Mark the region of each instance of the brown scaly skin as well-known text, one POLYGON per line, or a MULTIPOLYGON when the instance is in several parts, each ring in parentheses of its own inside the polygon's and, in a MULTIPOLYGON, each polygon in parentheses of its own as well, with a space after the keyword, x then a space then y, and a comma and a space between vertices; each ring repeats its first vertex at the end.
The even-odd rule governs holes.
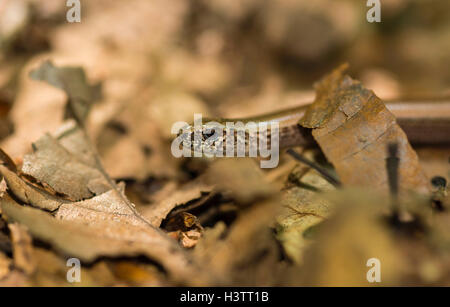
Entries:
MULTIPOLYGON (((385 103, 387 107, 397 118, 397 122, 406 133, 410 142, 415 145, 450 145, 450 99, 443 99, 434 100, 389 101, 385 103)), ((315 146, 309 129, 301 127, 298 123, 305 113, 308 105, 303 105, 298 107, 256 116, 243 118, 235 118, 231 119, 223 118, 203 119, 203 124, 202 129, 206 127, 205 123, 212 121, 217 122, 223 125, 227 122, 241 122, 245 124, 250 122, 261 123, 279 122, 280 136, 279 142, 280 150, 295 146, 315 146)), ((204 141, 207 137, 205 135, 200 146, 204 146, 204 141)), ((191 125, 191 131, 194 131, 191 125)))

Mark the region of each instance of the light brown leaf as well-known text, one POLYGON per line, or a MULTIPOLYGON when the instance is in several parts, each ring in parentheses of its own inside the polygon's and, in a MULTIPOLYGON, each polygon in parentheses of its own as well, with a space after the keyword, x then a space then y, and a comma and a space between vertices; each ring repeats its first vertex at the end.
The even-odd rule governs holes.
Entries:
POLYGON ((342 183, 349 185, 371 186, 386 191, 388 190, 388 181, 386 163, 388 145, 392 143, 398 144, 399 172, 399 186, 401 191, 412 190, 416 192, 425 194, 429 192, 428 181, 419 164, 417 155, 411 147, 405 134, 396 122, 394 115, 388 110, 380 99, 372 91, 365 89, 360 83, 343 74, 347 66, 342 66, 327 76, 316 85, 317 99, 309 108, 300 124, 313 128, 312 134, 329 161, 334 165, 342 183))
POLYGON ((306 232, 329 217, 333 210, 333 204, 329 201, 320 196, 318 192, 331 191, 335 189, 334 186, 327 181, 319 174, 315 171, 302 166, 303 170, 294 170, 295 174, 299 171, 299 177, 300 186, 294 186, 284 190, 282 203, 284 208, 277 217, 277 237, 284 249, 288 257, 298 264, 303 263, 303 256, 304 252, 311 242, 306 236, 306 232))
POLYGON ((119 224, 146 227, 147 224, 137 217, 133 213, 122 201, 117 195, 115 191, 111 190, 87 200, 76 202, 62 204, 55 213, 55 217, 62 220, 78 221, 87 225, 95 225, 99 223, 112 224, 114 225, 119 224))
POLYGON ((19 176, 2 165, 0 165, 0 171, 4 177, 8 187, 16 197, 20 200, 24 202, 45 210, 53 211, 57 209, 64 201, 64 200, 58 198, 41 189, 39 189, 29 183, 22 180, 19 176))
POLYGON ((95 168, 84 163, 60 144, 55 138, 47 134, 42 137, 33 144, 34 154, 25 155, 22 170, 24 173, 33 177, 42 182, 47 184, 57 192, 64 194, 75 200, 89 198, 96 194, 100 194, 111 189, 101 172, 95 168))
MULTIPOLYGON (((49 243, 55 248, 64 254, 76 257, 83 261, 90 262, 101 256, 133 256, 144 255, 161 264, 169 273, 174 280, 185 280, 192 279, 192 266, 188 256, 178 247, 176 243, 160 231, 144 224, 123 221, 127 218, 115 219, 110 215, 106 214, 103 219, 91 220, 92 216, 84 214, 85 207, 80 214, 76 213, 78 206, 68 212, 62 211, 57 220, 49 214, 37 209, 21 206, 7 196, 0 201, 4 213, 9 221, 15 221, 27 226, 32 236, 49 243)), ((98 208, 95 203, 89 203, 88 207, 98 208)), ((117 218, 120 214, 116 213, 112 216, 117 218)))
POLYGON ((210 193, 214 187, 197 181, 195 181, 182 187, 175 191, 159 202, 148 206, 143 209, 143 215, 154 227, 159 227, 161 223, 173 209, 194 200, 200 199, 204 193, 210 193))

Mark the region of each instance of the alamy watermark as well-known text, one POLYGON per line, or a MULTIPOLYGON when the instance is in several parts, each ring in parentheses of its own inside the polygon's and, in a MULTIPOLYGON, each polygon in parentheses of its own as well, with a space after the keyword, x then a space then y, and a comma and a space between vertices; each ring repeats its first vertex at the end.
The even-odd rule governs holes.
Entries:
POLYGON ((172 127, 171 133, 178 136, 173 140, 171 147, 171 151, 174 157, 206 157, 210 158, 215 157, 258 157, 263 158, 260 162, 261 168, 273 168, 277 166, 279 161, 279 123, 275 121, 271 122, 248 122, 244 124, 243 122, 227 122, 224 124, 214 121, 210 121, 203 124, 201 114, 194 114, 194 124, 192 125, 182 121, 174 123, 172 127))
POLYGON ((371 267, 368 271, 366 275, 366 278, 369 283, 373 283, 375 282, 380 283, 381 281, 381 263, 379 259, 377 258, 370 258, 369 260, 368 258, 366 265, 367 267, 371 267))
POLYGON ((376 22, 381 22, 381 5, 380 0, 367 0, 366 6, 368 7, 372 7, 367 11, 366 17, 367 21, 371 23, 376 22))
POLYGON ((66 266, 71 268, 67 271, 66 278, 69 283, 81 282, 81 263, 79 259, 77 258, 71 258, 67 260, 66 266))
POLYGON ((80 0, 67 0, 66 2, 66 6, 71 8, 67 11, 66 16, 66 18, 67 22, 72 23, 77 22, 77 23, 81 22, 81 5, 80 0))

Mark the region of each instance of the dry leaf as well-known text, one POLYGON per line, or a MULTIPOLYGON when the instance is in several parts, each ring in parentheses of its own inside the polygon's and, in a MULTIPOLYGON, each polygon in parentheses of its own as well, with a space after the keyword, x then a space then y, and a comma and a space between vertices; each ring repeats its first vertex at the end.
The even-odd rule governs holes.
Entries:
POLYGON ((0 164, 0 172, 4 177, 8 187, 17 198, 21 201, 32 205, 36 207, 50 211, 53 211, 58 208, 65 200, 56 197, 41 189, 39 189, 31 184, 23 180, 16 174, 0 164))
POLYGON ((392 143, 398 144, 399 172, 399 185, 402 191, 411 190, 420 193, 428 194, 429 190, 428 181, 421 168, 416 154, 409 143, 405 134, 396 122, 393 114, 389 112, 380 99, 372 91, 365 89, 360 83, 343 74, 347 66, 342 66, 324 78, 316 85, 317 99, 308 109, 300 124, 314 129, 312 134, 329 161, 334 165, 342 183, 349 185, 371 186, 388 192, 388 181, 386 163, 388 145, 392 143))
POLYGON ((196 216, 186 212, 181 212, 169 218, 165 224, 163 228, 170 232, 169 235, 175 238, 180 242, 183 247, 187 248, 191 248, 195 246, 198 242, 201 237, 203 232, 203 228, 200 223, 196 216))
MULTIPOLYGON (((278 168, 260 171, 255 160, 223 159, 211 165, 211 159, 175 159, 170 151, 170 128, 175 120, 191 121, 195 112, 225 118, 249 117, 309 103, 315 99, 309 85, 326 69, 344 58, 352 61, 352 70, 372 87, 380 98, 418 98, 417 93, 448 98, 449 70, 442 65, 449 62, 448 0, 426 1, 391 0, 383 4, 383 18, 396 21, 388 32, 365 21, 366 8, 356 1, 224 0, 167 1, 163 0, 83 1, 82 23, 65 23, 66 0, 0 0, 0 146, 14 158, 4 155, 0 172, 7 179, 0 184, 0 281, 0 286, 152 286, 192 285, 217 286, 312 285, 366 285, 367 256, 381 256, 382 285, 447 285, 450 280, 448 193, 445 184, 433 185, 433 206, 428 206, 413 194, 410 204, 399 198, 397 204, 408 209, 409 219, 394 219, 387 198, 361 191, 346 191, 330 200, 322 192, 332 188, 315 172, 299 166, 291 173, 296 161, 281 152, 278 168), (68 283, 66 259, 73 253, 92 260, 82 262, 80 283, 68 283), (66 109, 72 109, 76 119, 62 124, 66 109), (97 97, 95 83, 102 83, 102 100, 92 104, 97 97), (21 240, 27 223, 34 241, 21 240), (27 268, 26 255, 33 254, 34 270, 27 268), (32 141, 39 146, 23 162, 23 156, 30 153, 32 141), (148 225, 140 214, 141 210, 153 225, 148 225), (206 175, 214 187, 204 183, 206 175), (2 280, 2 268, 9 272, 2 280), (127 182, 117 184, 111 178, 127 182), (125 191, 137 208, 125 197, 125 191), (26 224, 14 223, 14 217, 26 224), (13 235, 17 243, 13 252, 13 235)), ((365 113, 367 107, 379 104, 376 97, 336 70, 318 86, 316 105, 305 116, 306 129, 330 132, 319 140, 323 150, 343 178, 344 185, 365 184, 387 191, 383 142, 388 140, 391 116, 375 106, 370 115, 383 115, 384 124, 365 113), (365 137, 368 129, 381 140, 369 139, 367 148, 352 137, 365 137)), ((448 100, 436 108, 422 104, 424 112, 401 107, 400 113, 416 118, 426 116, 441 117, 434 127, 403 127, 405 132, 426 141, 430 132, 445 137, 448 113, 441 112, 448 100)), ((449 177, 448 148, 416 148, 426 175, 449 177)), ((416 167, 416 160, 401 147, 405 167, 416 167)), ((419 191, 412 183, 415 173, 402 173, 400 180, 414 186, 406 188, 419 191)), ((321 159, 311 159, 322 165, 321 159)))
POLYGON ((65 91, 68 97, 68 102, 66 112, 69 112, 79 123, 83 123, 87 116, 95 100, 97 100, 100 96, 100 85, 91 86, 88 84, 86 76, 83 69, 79 67, 55 67, 50 61, 46 61, 37 69, 30 72, 30 77, 35 80, 45 81, 54 86, 65 91))
POLYGON ((52 133, 52 137, 56 139, 58 143, 79 160, 85 164, 92 167, 96 167, 95 156, 86 140, 85 136, 83 132, 74 120, 67 120, 56 130, 52 133))
MULTIPOLYGON (((205 245, 201 246, 199 251, 196 255, 200 258, 200 260, 214 276, 220 276, 228 284, 232 283, 235 285, 247 286, 256 284, 261 285, 272 285, 274 281, 274 276, 278 269, 278 261, 279 257, 277 245, 268 227, 271 223, 278 212, 278 199, 274 198, 263 201, 254 203, 253 206, 246 208, 227 231, 227 236, 222 240, 218 240, 214 242, 209 242, 205 245)), ((223 226, 219 226, 215 237, 220 236, 223 232, 223 226)))
POLYGON ((283 194, 283 209, 277 217, 277 238, 282 245, 288 257, 293 260, 296 264, 301 264, 303 260, 303 256, 304 252, 311 242, 306 233, 314 228, 313 227, 322 222, 330 216, 333 206, 329 201, 320 196, 318 192, 322 192, 334 190, 334 186, 327 181, 319 174, 316 171, 303 167, 303 170, 298 170, 293 172, 300 171, 299 186, 294 186, 285 190, 283 194))
MULTIPOLYGON (((57 249, 65 254, 77 257, 84 261, 90 262, 101 256, 118 256, 123 255, 132 256, 145 255, 161 264, 171 275, 174 280, 186 280, 192 269, 188 255, 183 253, 169 237, 160 230, 152 227, 136 215, 134 211, 124 201, 123 187, 117 190, 111 190, 87 200, 76 202, 71 202, 52 195, 45 191, 23 180, 6 167, 0 165, 0 170, 5 177, 9 187, 16 198, 27 204, 54 211, 56 218, 39 210, 20 206, 7 195, 2 200, 2 212, 9 220, 16 221, 27 226, 33 236, 50 243, 57 249)), ((59 144, 47 135, 50 144, 43 142, 41 149, 59 144)), ((76 182, 79 188, 90 183, 84 182, 76 182)), ((68 162, 61 164, 67 166, 68 162)), ((55 176, 49 176, 51 180, 55 176)), ((35 163, 40 160, 36 159, 35 163)))
POLYGON ((196 181, 195 181, 181 187, 169 195, 159 202, 145 207, 142 214, 153 226, 158 227, 162 224, 161 223, 174 208, 187 204, 187 203, 201 198, 203 194, 211 192, 213 187, 209 185, 196 181))
MULTIPOLYGON (((59 216, 59 220, 44 212, 33 208, 21 206, 9 197, 4 197, 1 201, 2 208, 9 221, 14 221, 27 226, 32 236, 49 243, 62 253, 78 258, 83 261, 90 262, 101 256, 133 256, 144 255, 160 263, 169 273, 172 279, 185 281, 192 278, 192 266, 188 256, 168 237, 160 231, 135 220, 127 221, 125 217, 120 218, 120 213, 113 214, 113 219, 107 212, 101 220, 101 214, 94 211, 99 217, 95 221, 91 219, 93 215, 87 214, 85 208, 78 211, 76 206, 70 211, 63 211, 59 216)), ((98 208, 92 199, 89 205, 98 208)))
POLYGON ((11 233, 13 252, 14 266, 27 274, 31 274, 35 271, 36 267, 32 244, 32 239, 28 232, 26 227, 22 225, 16 223, 8 224, 11 233))
POLYGON ((93 195, 97 195, 111 189, 101 172, 97 169, 91 166, 86 164, 65 148, 54 138, 47 134, 33 144, 34 153, 30 155, 25 155, 22 170, 26 174, 31 176, 42 182, 47 184, 57 192, 68 196, 74 200, 78 200, 92 197, 93 195))

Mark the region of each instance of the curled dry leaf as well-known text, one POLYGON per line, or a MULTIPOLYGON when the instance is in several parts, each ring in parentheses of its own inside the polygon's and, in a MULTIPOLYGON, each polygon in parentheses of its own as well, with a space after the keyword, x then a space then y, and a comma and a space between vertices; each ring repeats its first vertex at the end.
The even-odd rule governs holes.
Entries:
POLYGON ((192 279, 192 264, 187 255, 178 247, 174 241, 160 231, 143 223, 130 214, 129 220, 119 213, 109 213, 107 209, 102 209, 107 212, 95 212, 95 210, 104 207, 94 199, 74 206, 70 208, 64 207, 61 213, 57 213, 58 219, 41 210, 19 205, 7 195, 1 201, 2 208, 9 221, 14 221, 27 226, 32 236, 49 243, 55 248, 64 254, 76 257, 83 261, 90 262, 101 256, 133 256, 144 255, 161 264, 174 280, 183 280, 192 279))
POLYGON ((110 189, 107 182, 102 174, 98 169, 86 164, 75 155, 70 152, 54 138, 47 134, 40 138, 37 142, 33 143, 34 153, 24 157, 22 171, 40 181, 47 184, 57 192, 68 196, 74 200, 78 200, 88 198, 102 193, 110 189))
MULTIPOLYGON (((99 171, 92 166, 94 163, 90 152, 87 148, 79 129, 75 126, 73 122, 69 122, 62 128, 58 131, 58 140, 48 134, 39 139, 34 146, 36 153, 25 156, 22 169, 24 173, 51 187, 54 191, 66 195, 74 200, 92 197, 95 192, 99 194, 110 189, 106 181, 99 171), (60 144, 67 146, 73 152, 71 152, 60 144)), ((19 177, 15 170, 16 166, 11 162, 4 166, 0 166, 0 172, 4 176, 9 188, 18 199, 24 202, 45 210, 54 211, 67 200, 56 197, 42 189, 39 189, 33 185, 19 177)), ((9 156, 3 152, 1 159, 8 162, 9 156)))
MULTIPOLYGON (((222 276, 226 279, 232 279, 235 285, 250 285, 254 284, 265 285, 271 284, 274 280, 274 275, 278 268, 277 262, 279 258, 278 249, 273 236, 267 226, 272 223, 279 209, 280 200, 277 195, 275 188, 266 181, 263 173, 251 159, 223 159, 215 161, 207 171, 207 181, 211 183, 225 195, 230 196, 242 205, 236 219, 227 231, 224 239, 218 238, 224 234, 224 225, 219 223, 213 232, 217 232, 215 236, 217 240, 213 242, 210 236, 204 244, 201 239, 193 252, 214 276, 222 276)), ((212 231, 207 231, 210 235, 212 231)))
POLYGON ((187 204, 187 203, 201 198, 205 193, 209 193, 212 191, 213 187, 210 185, 205 184, 199 181, 194 181, 178 189, 157 203, 150 205, 143 209, 143 215, 153 226, 158 227, 162 224, 161 223, 174 208, 187 204))
MULTIPOLYGON (((121 193, 115 183, 110 177, 105 170, 95 147, 91 141, 88 135, 85 124, 85 120, 89 112, 94 101, 98 99, 100 95, 100 85, 92 86, 88 84, 84 70, 79 67, 55 67, 51 62, 47 61, 38 68, 30 73, 31 77, 37 80, 43 80, 56 87, 64 90, 68 97, 68 102, 66 106, 66 115, 74 118, 79 127, 82 130, 85 142, 92 153, 95 160, 95 167, 100 173, 107 184, 114 191, 136 216, 143 219, 135 209, 134 205, 125 197, 121 193)), ((92 190, 93 186, 86 186, 92 190)), ((97 186, 93 188, 97 191, 97 186)))
POLYGON ((388 187, 388 179, 386 167, 387 149, 388 145, 392 143, 398 144, 399 172, 399 186, 402 191, 411 190, 425 194, 429 192, 428 181, 419 164, 417 155, 409 143, 405 134, 396 122, 394 115, 388 110, 380 99, 371 91, 365 88, 358 82, 345 75, 346 66, 344 65, 334 71, 316 84, 317 99, 308 109, 300 124, 305 127, 313 128, 312 134, 329 161, 334 165, 342 183, 349 185, 358 185, 375 187, 387 191, 388 187))
MULTIPOLYGON (((15 200, 5 195, 1 201, 2 212, 9 222, 17 222, 27 226, 32 236, 49 243, 58 250, 64 254, 79 258, 83 261, 90 262, 102 256, 135 256, 144 255, 161 264, 174 280, 191 280, 193 264, 189 256, 168 236, 160 230, 151 226, 136 214, 124 201, 123 186, 115 190, 110 190, 87 200, 75 202, 53 195, 21 178, 14 172, 0 164, 0 171, 4 176, 11 192, 17 199, 28 205, 52 211, 54 216, 40 210, 19 205, 15 200)), ((84 163, 61 145, 55 139, 47 134, 37 148, 37 154, 26 159, 27 166, 24 170, 29 170, 31 166, 37 165, 32 174, 36 175, 44 183, 75 198, 77 194, 72 191, 85 191, 92 184, 88 181, 93 172, 80 176, 78 172, 82 170, 96 170, 89 166, 89 155, 84 155, 84 163), (52 169, 47 164, 54 165, 53 170, 59 172, 59 180, 69 181, 71 177, 80 179, 72 181, 73 187, 55 184, 54 179, 58 177, 51 173, 52 169), (52 161, 45 160, 45 156, 55 154, 52 161), (45 152, 44 158, 39 155, 39 151, 45 152), (66 167, 67 173, 61 172, 66 167)), ((70 133, 77 130, 69 129, 65 133, 61 133, 58 139, 63 140, 70 135, 73 142, 78 139, 70 133)))
POLYGON ((180 241, 182 246, 186 248, 191 248, 195 246, 198 242, 202 236, 202 232, 201 228, 197 228, 182 232, 181 233, 181 239, 180 241))
POLYGON ((43 190, 37 188, 31 184, 21 179, 19 176, 2 165, 0 165, 0 171, 4 177, 8 187, 15 196, 21 201, 42 209, 52 211, 56 210, 65 200, 58 198, 43 190))
POLYGON ((194 251, 193 251, 195 255, 201 259, 205 259, 209 257, 209 253, 215 248, 217 243, 224 235, 226 231, 227 227, 224 222, 220 221, 211 228, 208 227, 204 229, 203 237, 201 241, 197 245, 194 251))
POLYGON ((198 220, 196 216, 186 212, 181 212, 168 219, 167 223, 163 226, 166 230, 171 231, 170 235, 177 239, 183 247, 187 248, 191 248, 195 246, 201 237, 203 232, 203 228, 198 220))

